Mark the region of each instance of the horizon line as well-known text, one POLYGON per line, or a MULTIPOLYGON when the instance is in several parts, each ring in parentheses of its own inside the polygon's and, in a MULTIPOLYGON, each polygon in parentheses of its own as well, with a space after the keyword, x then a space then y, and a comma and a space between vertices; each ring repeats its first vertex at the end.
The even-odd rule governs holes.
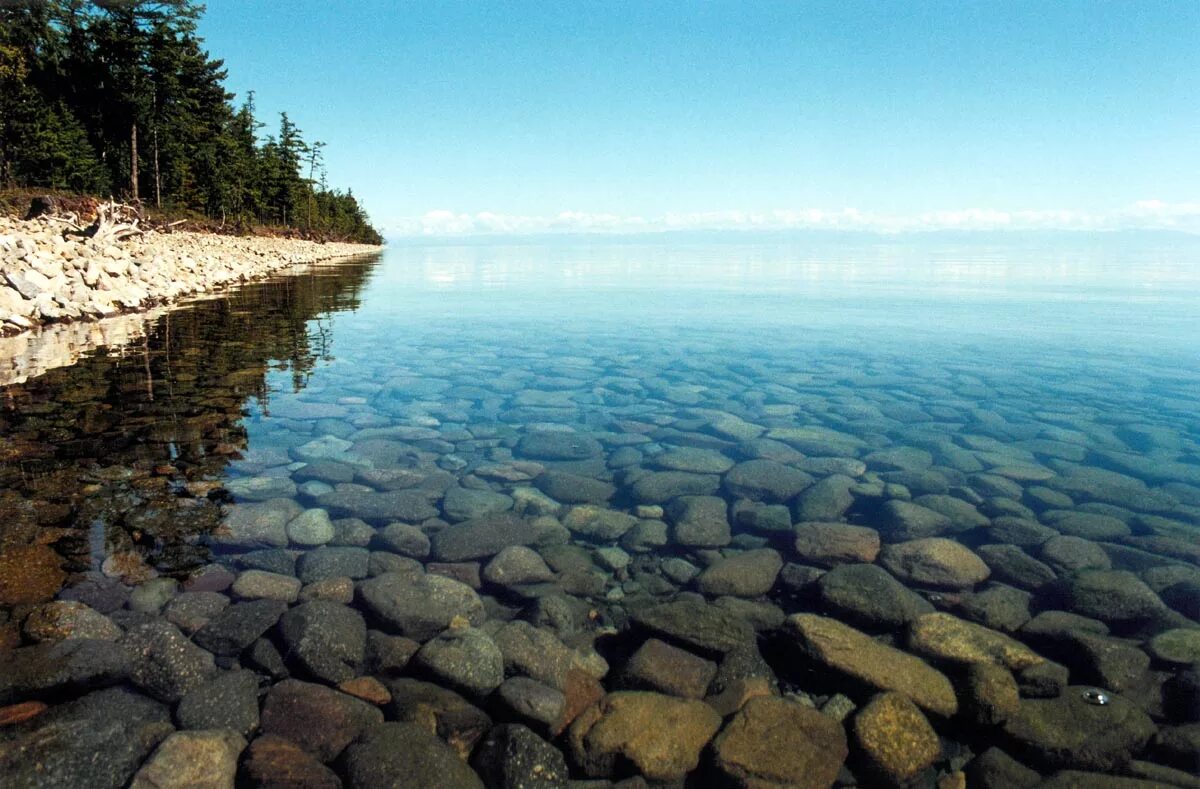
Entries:
POLYGON ((403 217, 383 223, 385 237, 406 240, 440 238, 559 236, 640 236, 695 232, 706 233, 843 232, 893 236, 937 232, 1089 231, 1096 232, 1131 231, 1172 231, 1191 235, 1200 234, 1200 201, 1173 203, 1150 198, 1109 212, 1092 212, 1069 209, 1006 210, 975 208, 929 211, 906 215, 869 212, 854 208, 830 209, 777 209, 766 211, 728 211, 671 212, 655 217, 569 210, 547 215, 510 214, 490 211, 460 212, 444 209, 430 210, 417 217, 403 217))

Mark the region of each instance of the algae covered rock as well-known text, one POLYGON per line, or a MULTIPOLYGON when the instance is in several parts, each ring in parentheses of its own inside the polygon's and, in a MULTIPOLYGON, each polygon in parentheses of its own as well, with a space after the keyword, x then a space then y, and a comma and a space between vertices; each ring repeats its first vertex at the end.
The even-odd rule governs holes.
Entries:
POLYGON ((1132 759, 1155 734, 1156 729, 1149 716, 1130 701, 1117 694, 1108 694, 1108 703, 1101 705, 1088 702, 1089 694, 1095 689, 1079 686, 1068 686, 1060 697, 1049 699, 1025 699, 1003 725, 1003 730, 1018 752, 1045 769, 1114 770, 1132 759))
POLYGON ((760 696, 749 699, 712 743, 715 765, 736 786, 757 789, 773 787, 810 787, 823 789, 832 785, 848 753, 846 737, 842 727, 831 718, 799 703, 773 696, 760 696))
POLYGON ((915 778, 941 756, 941 746, 938 736, 922 713, 907 696, 899 693, 890 692, 877 695, 853 719, 853 729, 856 741, 872 770, 897 785, 915 778))
POLYGON ((640 691, 620 691, 608 695, 598 704, 582 713, 569 728, 568 740, 574 759, 586 774, 599 777, 613 775, 623 763, 631 764, 639 773, 650 779, 664 781, 679 779, 697 767, 701 752, 720 727, 721 717, 703 701, 681 699, 656 693, 640 691))
POLYGON ((986 580, 990 574, 990 570, 980 557, 958 542, 942 538, 932 537, 884 546, 880 554, 880 563, 899 579, 916 584, 956 589, 971 587, 986 580))
POLYGON ((810 614, 796 614, 786 620, 784 630, 807 657, 830 669, 877 690, 896 691, 909 697, 920 707, 946 717, 953 716, 958 710, 958 702, 949 678, 919 658, 874 640, 869 636, 833 619, 810 614))

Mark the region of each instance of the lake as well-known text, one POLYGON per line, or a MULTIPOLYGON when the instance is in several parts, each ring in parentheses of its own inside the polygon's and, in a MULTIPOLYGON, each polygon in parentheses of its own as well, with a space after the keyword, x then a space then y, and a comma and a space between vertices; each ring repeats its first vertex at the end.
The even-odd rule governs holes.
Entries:
POLYGON ((383 253, 253 285, 150 318, 124 344, 97 348, 4 389, 0 444, 0 768, 7 785, 122 785, 174 728, 212 731, 208 749, 179 751, 179 765, 218 757, 232 737, 252 742, 236 769, 245 785, 376 785, 565 786, 569 780, 630 778, 709 785, 923 785, 1027 785, 1058 773, 1058 785, 1089 785, 1089 771, 1183 786, 1197 766, 1200 683, 1200 241, 1182 234, 650 235, 646 237, 395 243, 383 253), (98 764, 81 761, 104 743, 98 764))

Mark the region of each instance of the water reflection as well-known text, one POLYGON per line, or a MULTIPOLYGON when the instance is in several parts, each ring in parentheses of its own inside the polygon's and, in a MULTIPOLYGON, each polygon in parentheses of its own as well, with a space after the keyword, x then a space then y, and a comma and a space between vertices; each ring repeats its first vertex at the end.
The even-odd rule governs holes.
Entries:
POLYGON ((220 517, 218 492, 228 464, 247 448, 247 432, 241 421, 249 403, 269 403, 268 373, 284 371, 294 392, 304 387, 318 364, 333 360, 333 323, 339 313, 357 309, 376 259, 364 259, 247 287, 228 296, 153 316, 122 318, 119 331, 78 325, 70 336, 111 341, 75 362, 6 388, 0 426, 3 436, 0 481, 6 526, 0 534, 0 545, 51 544, 63 555, 66 571, 87 571, 107 560, 111 572, 137 580, 156 572, 181 572, 206 560, 207 550, 197 539, 214 528, 220 517))

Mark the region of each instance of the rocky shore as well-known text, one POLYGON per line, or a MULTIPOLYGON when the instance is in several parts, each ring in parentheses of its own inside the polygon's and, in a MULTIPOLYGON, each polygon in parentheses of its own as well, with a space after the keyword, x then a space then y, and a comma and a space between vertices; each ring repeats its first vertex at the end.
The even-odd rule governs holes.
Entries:
POLYGON ((266 277, 289 267, 378 251, 378 247, 360 244, 328 243, 265 237, 240 237, 184 232, 159 233, 151 231, 117 242, 103 242, 68 232, 62 223, 48 217, 25 221, 0 216, 0 330, 7 334, 24 331, 45 323, 95 319, 178 301, 183 298, 266 277))

